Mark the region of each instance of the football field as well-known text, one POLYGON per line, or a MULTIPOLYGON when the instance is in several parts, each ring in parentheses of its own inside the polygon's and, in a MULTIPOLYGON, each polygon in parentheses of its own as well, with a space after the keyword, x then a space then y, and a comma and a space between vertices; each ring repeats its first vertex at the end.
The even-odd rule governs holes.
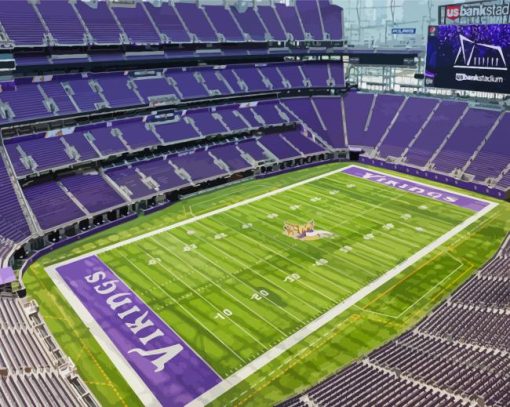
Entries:
MULTIPOLYGON (((265 355, 289 338, 298 341, 306 336, 313 322, 365 289, 392 270, 400 272, 432 250, 477 213, 472 207, 454 204, 451 200, 438 198, 437 191, 428 195, 412 193, 409 189, 357 177, 337 170, 195 217, 190 204, 188 220, 154 231, 91 253, 147 305, 217 376, 217 381, 201 389, 207 390, 265 355)), ((485 210, 483 202, 478 211, 485 210)))

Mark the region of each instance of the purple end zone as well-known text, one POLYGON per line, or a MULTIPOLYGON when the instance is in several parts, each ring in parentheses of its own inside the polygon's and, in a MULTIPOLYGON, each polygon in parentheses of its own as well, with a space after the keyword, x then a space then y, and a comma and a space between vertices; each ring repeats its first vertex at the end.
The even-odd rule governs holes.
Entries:
POLYGON ((342 172, 353 176, 395 188, 407 191, 414 194, 419 195, 443 202, 451 204, 478 212, 488 206, 488 202, 482 201, 476 198, 462 195, 452 192, 437 188, 424 184, 386 174, 361 167, 352 166, 344 169, 342 172))
POLYGON ((221 378, 164 322, 116 275, 95 255, 57 268, 57 271, 123 356, 163 406, 183 406, 220 382, 221 378))

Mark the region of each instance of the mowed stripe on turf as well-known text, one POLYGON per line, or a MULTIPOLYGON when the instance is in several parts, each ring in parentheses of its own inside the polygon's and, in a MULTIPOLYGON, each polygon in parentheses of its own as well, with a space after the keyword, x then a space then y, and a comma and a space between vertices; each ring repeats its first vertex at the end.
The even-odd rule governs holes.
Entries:
POLYGON ((317 311, 325 311, 398 263, 466 218, 469 213, 428 199, 360 180, 353 182, 351 177, 336 173, 325 180, 319 180, 262 200, 198 221, 186 227, 197 232, 190 235, 181 227, 100 255, 135 291, 140 292, 149 305, 157 308, 164 292, 170 305, 159 312, 177 332, 221 374, 229 374, 317 316, 317 311), (334 232, 338 237, 314 242, 295 241, 282 234, 283 221, 290 218, 300 222, 314 219, 319 228, 334 232), (117 250, 150 279, 129 279, 130 267, 116 268, 115 261, 117 250), (443 214, 440 219, 429 218, 420 205, 440 208, 443 214), (326 195, 326 184, 342 191, 334 195, 326 195), (419 234, 410 225, 427 225, 426 233, 419 234), (269 295, 259 300, 251 298, 261 289, 269 295), (411 213, 411 222, 400 222, 401 213, 411 213), (340 253, 338 249, 347 244, 354 250, 350 253, 340 253), (390 221, 396 229, 387 232, 381 227, 390 221), (295 274, 300 277, 290 283, 284 279, 295 274), (375 239, 365 240, 364 235, 374 233, 375 239), (319 266, 314 262, 326 258, 327 263, 319 266), (288 208, 293 205, 301 205, 295 213, 288 208), (183 248, 194 244, 198 247, 188 251, 183 248), (319 195, 321 200, 313 203, 309 201, 319 195), (227 236, 221 239, 214 238, 222 232, 227 236), (267 218, 272 213, 278 214, 277 218, 267 218), (241 228, 248 223, 253 224, 248 229, 241 228), (221 315, 227 309, 232 315, 221 315), (349 182, 357 186, 347 189, 349 182), (160 291, 156 297, 151 291, 160 291))

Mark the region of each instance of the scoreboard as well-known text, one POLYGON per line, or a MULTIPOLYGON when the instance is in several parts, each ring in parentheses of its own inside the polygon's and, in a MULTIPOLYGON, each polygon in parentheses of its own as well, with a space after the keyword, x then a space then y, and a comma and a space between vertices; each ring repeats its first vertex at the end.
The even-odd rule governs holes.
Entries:
POLYGON ((425 86, 503 93, 510 93, 510 24, 488 24, 486 25, 449 25, 429 26, 428 35, 425 77, 425 86))

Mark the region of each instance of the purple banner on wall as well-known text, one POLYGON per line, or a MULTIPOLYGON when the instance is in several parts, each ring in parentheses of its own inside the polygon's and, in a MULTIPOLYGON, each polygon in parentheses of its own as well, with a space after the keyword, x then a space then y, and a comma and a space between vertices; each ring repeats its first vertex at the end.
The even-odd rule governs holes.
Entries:
POLYGON ((57 271, 123 356, 163 406, 183 406, 197 397, 221 381, 220 377, 116 275, 95 255, 57 268, 57 271))
POLYGON ((415 182, 368 169, 360 167, 352 166, 344 169, 342 172, 353 176, 382 184, 388 186, 433 199, 439 201, 447 203, 478 212, 489 205, 489 203, 475 198, 462 195, 430 186, 422 183, 415 182))

